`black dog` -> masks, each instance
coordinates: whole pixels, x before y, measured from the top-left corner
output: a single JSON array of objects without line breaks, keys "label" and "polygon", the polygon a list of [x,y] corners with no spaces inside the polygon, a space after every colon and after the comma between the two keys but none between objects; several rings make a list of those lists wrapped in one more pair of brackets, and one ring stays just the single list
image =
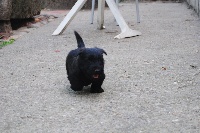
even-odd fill
[{"label": "black dog", "polygon": [[85,85],[86,86],[91,85],[92,83],[90,92],[93,93],[100,93],[105,91],[101,88],[101,86],[105,78],[104,69],[104,64],[103,53],[107,55],[107,54],[103,49],[97,48],[85,48],[85,45],[80,35],[75,31],[74,30],[74,34],[75,34],[78,46],[78,48],[74,50],[70,51],[66,59],[66,68],[68,76],[69,82],[70,80],[71,88],[75,91],[81,91]]}]

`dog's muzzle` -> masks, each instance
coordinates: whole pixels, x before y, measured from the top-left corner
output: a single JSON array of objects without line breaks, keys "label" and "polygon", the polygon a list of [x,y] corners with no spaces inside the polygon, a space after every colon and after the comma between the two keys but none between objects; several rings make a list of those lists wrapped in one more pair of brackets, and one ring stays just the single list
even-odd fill
[{"label": "dog's muzzle", "polygon": [[101,72],[99,69],[95,69],[95,73],[92,75],[94,79],[98,79]]}]

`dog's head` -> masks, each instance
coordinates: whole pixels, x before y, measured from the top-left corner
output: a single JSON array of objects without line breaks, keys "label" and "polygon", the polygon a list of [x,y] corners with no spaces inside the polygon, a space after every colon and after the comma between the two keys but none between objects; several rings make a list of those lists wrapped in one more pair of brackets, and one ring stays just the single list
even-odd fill
[{"label": "dog's head", "polygon": [[103,49],[97,48],[81,48],[83,49],[79,49],[78,60],[79,66],[81,70],[85,75],[88,78],[93,80],[97,80],[101,78],[104,73],[104,61],[103,54],[104,54],[108,55],[107,54]]}]

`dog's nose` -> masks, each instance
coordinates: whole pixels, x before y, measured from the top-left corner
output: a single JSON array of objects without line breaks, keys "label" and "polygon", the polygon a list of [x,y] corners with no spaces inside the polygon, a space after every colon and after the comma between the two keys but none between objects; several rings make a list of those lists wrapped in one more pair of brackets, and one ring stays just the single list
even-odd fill
[{"label": "dog's nose", "polygon": [[95,69],[95,72],[100,72],[100,69]]},{"label": "dog's nose", "polygon": [[101,72],[101,70],[99,69],[95,69],[95,73],[98,74],[102,73]]}]

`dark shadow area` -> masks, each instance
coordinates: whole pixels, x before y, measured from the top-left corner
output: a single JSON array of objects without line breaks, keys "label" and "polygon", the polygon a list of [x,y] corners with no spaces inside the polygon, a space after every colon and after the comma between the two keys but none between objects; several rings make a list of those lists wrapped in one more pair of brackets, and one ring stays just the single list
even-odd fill
[{"label": "dark shadow area", "polygon": [[34,22],[34,18],[28,18],[26,19],[12,19],[10,20],[12,29],[15,30],[19,29],[21,27],[28,26],[29,24]]}]

